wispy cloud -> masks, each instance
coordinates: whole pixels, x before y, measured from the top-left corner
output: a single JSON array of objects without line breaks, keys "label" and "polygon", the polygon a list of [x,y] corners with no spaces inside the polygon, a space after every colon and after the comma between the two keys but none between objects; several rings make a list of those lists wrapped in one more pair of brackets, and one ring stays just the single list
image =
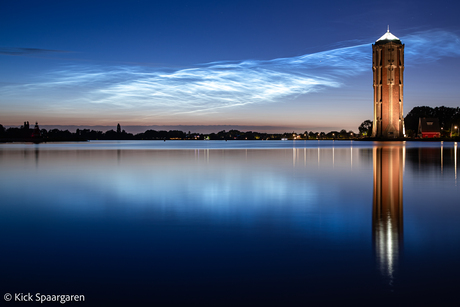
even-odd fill
[{"label": "wispy cloud", "polygon": [[455,33],[437,30],[432,30],[430,31],[421,32],[405,36],[406,37],[401,38],[403,42],[406,46],[405,50],[406,62],[410,62],[414,63],[419,61],[424,62],[429,62],[436,61],[444,57],[456,57],[460,56],[460,37]]},{"label": "wispy cloud", "polygon": [[[202,114],[220,111],[224,109],[251,104],[276,102],[329,88],[335,88],[343,86],[348,78],[370,70],[371,54],[369,43],[298,56],[268,60],[248,60],[236,62],[226,61],[197,65],[196,67],[172,71],[149,70],[148,68],[136,66],[109,67],[95,66],[70,66],[50,74],[41,82],[25,85],[24,89],[37,93],[43,90],[65,91],[72,89],[73,102],[78,101],[94,104],[106,105],[130,109],[147,110],[159,113],[163,112],[181,114]],[[441,31],[424,31],[400,38],[406,45],[406,65],[410,66],[429,61],[435,61],[443,57],[460,57],[460,39],[455,33]]]},{"label": "wispy cloud", "polygon": [[55,50],[46,49],[32,48],[27,48],[7,47],[0,47],[0,55],[6,55],[19,56],[32,55],[50,53],[66,53],[69,51]]}]

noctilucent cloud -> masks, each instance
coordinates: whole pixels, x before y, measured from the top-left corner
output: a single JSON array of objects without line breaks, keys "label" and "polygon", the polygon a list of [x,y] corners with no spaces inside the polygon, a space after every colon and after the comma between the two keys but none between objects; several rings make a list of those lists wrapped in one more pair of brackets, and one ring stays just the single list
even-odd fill
[{"label": "noctilucent cloud", "polygon": [[[431,21],[432,27],[414,17],[411,23],[409,16],[424,16],[423,4],[411,11],[407,4],[402,4],[407,14],[399,12],[388,15],[388,8],[379,9],[379,5],[352,4],[353,10],[337,2],[343,13],[332,10],[329,18],[319,19],[313,15],[327,12],[327,6],[319,5],[314,8],[298,1],[267,1],[264,7],[257,1],[220,5],[204,1],[192,5],[180,0],[161,5],[140,1],[131,6],[119,1],[114,7],[92,7],[84,1],[74,10],[62,3],[48,4],[39,7],[33,2],[20,3],[31,9],[21,13],[13,1],[5,7],[13,13],[16,9],[18,20],[3,12],[6,18],[0,24],[11,30],[0,42],[0,63],[4,68],[0,73],[0,124],[17,126],[26,120],[48,125],[113,125],[119,122],[125,125],[232,125],[286,127],[301,131],[344,129],[357,131],[358,124],[372,116],[372,95],[371,44],[386,31],[387,23],[391,23],[390,29],[405,45],[405,115],[412,107],[421,105],[457,107],[460,90],[456,85],[460,75],[455,66],[460,64],[460,26],[449,9],[458,5],[446,1],[446,9],[437,8],[444,13]],[[247,12],[257,8],[266,7],[251,18]],[[150,20],[143,9],[150,10],[158,19]],[[225,29],[225,40],[215,32]],[[354,22],[345,27],[347,14]],[[306,20],[301,19],[300,9],[304,9]],[[215,18],[216,11],[221,11],[222,18]],[[436,7],[430,13],[437,15]],[[52,16],[46,8],[57,14]],[[161,12],[172,17],[167,19]],[[152,37],[149,44],[145,38]]]}]

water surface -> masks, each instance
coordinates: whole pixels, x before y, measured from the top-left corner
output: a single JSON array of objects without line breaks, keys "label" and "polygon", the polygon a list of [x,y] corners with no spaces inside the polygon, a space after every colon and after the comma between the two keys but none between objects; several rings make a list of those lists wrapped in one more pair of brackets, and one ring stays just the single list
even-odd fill
[{"label": "water surface", "polygon": [[352,304],[357,305],[404,305],[417,302],[454,305],[459,302],[456,293],[460,284],[460,207],[457,174],[458,156],[456,143],[387,143],[316,141],[166,141],[102,141],[85,143],[25,144],[0,144],[0,243],[2,247],[1,288],[3,292],[35,292],[55,294],[85,294],[87,305],[123,304],[128,305],[270,305],[287,306],[311,304],[332,305]]}]

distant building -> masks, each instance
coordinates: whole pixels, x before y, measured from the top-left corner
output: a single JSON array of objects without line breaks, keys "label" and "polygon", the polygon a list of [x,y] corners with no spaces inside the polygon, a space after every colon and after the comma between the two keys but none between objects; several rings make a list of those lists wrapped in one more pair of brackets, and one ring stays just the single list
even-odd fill
[{"label": "distant building", "polygon": [[374,111],[373,127],[372,136],[377,137],[393,138],[404,137],[403,106],[403,89],[404,81],[403,77],[404,67],[404,44],[388,30],[385,34],[381,37],[372,45],[373,56],[373,65]]},{"label": "distant building", "polygon": [[36,121],[35,126],[33,130],[33,132],[31,136],[34,137],[41,137],[41,133],[38,125],[38,121],[37,123]]},{"label": "distant building", "polygon": [[419,118],[418,135],[423,138],[439,138],[441,135],[439,121],[437,118]]}]

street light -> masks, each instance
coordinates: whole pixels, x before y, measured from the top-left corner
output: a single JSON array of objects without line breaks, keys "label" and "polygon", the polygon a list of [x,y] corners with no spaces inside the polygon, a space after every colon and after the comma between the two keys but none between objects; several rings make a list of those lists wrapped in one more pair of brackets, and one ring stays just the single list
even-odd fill
[{"label": "street light", "polygon": [[459,135],[459,131],[458,126],[454,126],[454,129],[457,129],[457,138]]}]

